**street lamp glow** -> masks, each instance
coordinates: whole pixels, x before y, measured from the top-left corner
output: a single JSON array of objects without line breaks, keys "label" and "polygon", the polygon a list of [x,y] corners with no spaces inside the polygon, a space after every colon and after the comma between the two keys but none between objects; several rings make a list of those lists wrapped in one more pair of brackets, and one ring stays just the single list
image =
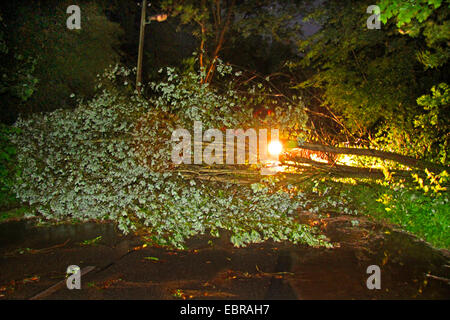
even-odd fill
[{"label": "street lamp glow", "polygon": [[149,24],[151,20],[152,21],[162,22],[166,20],[168,16],[167,14],[158,14],[150,17],[148,22],[146,23]]},{"label": "street lamp glow", "polygon": [[275,141],[271,141],[268,146],[268,152],[273,156],[277,156],[281,153],[283,148],[281,142],[277,140],[273,140]]}]

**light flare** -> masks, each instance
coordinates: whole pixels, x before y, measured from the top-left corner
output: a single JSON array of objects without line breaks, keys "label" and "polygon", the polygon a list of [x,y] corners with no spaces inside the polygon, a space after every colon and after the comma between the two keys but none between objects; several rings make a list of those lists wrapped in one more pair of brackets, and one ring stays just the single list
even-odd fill
[{"label": "light flare", "polygon": [[283,147],[280,141],[276,140],[272,141],[271,141],[268,146],[268,150],[269,154],[273,156],[277,156],[282,152],[283,148]]}]

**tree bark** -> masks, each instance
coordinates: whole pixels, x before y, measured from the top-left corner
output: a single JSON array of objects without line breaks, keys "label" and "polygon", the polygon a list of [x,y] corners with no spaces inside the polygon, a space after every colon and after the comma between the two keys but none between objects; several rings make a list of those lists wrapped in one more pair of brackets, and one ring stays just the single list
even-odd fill
[{"label": "tree bark", "polygon": [[450,171],[450,167],[430,162],[399,154],[391,152],[382,151],[370,149],[346,148],[338,147],[334,147],[318,144],[308,143],[304,142],[299,148],[315,151],[327,152],[331,153],[340,154],[347,154],[361,156],[367,156],[390,160],[397,162],[406,166],[424,169],[439,173],[444,170]]},{"label": "tree bark", "polygon": [[[308,169],[300,164],[306,164],[317,170],[326,172],[331,173],[337,176],[348,177],[352,177],[381,179],[385,178],[385,174],[382,170],[373,168],[367,168],[357,167],[342,165],[336,165],[338,164],[331,165],[306,158],[297,157],[293,156],[287,156],[284,160],[289,161],[293,161],[297,163],[293,165],[286,163],[286,165],[304,169]],[[391,171],[390,170],[389,174],[396,177],[410,178],[413,171],[399,170]],[[282,161],[282,166],[284,164],[283,159]]]},{"label": "tree bark", "polygon": [[[216,47],[214,51],[211,62],[206,75],[205,83],[210,83],[215,70],[216,65],[219,54],[222,48],[224,42],[224,38],[227,31],[231,22],[232,15],[235,3],[235,0],[233,0],[230,6],[227,10],[228,10],[227,16],[217,41]],[[220,23],[220,10],[218,10],[218,20]]]}]

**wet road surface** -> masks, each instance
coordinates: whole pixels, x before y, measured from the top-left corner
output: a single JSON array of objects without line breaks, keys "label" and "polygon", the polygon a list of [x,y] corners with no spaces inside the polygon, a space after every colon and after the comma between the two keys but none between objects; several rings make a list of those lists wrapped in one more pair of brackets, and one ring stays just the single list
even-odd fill
[{"label": "wet road surface", "polygon": [[[204,235],[188,240],[189,251],[177,251],[156,247],[142,246],[143,242],[137,236],[122,236],[111,223],[92,223],[36,227],[29,221],[14,221],[0,224],[0,299],[28,299],[65,279],[65,271],[69,265],[95,266],[94,270],[81,278],[82,290],[68,290],[66,286],[46,296],[45,299],[384,299],[450,299],[450,259],[447,251],[434,249],[424,242],[410,235],[370,221],[360,217],[333,215],[323,218],[307,213],[300,213],[302,223],[317,224],[336,247],[331,249],[272,242],[252,245],[245,248],[235,248],[229,241],[230,234],[224,233],[217,240]],[[379,265],[381,272],[381,290],[369,290],[365,284],[369,275],[365,272],[369,265]],[[94,239],[100,236],[99,241],[83,246],[82,241]]]}]

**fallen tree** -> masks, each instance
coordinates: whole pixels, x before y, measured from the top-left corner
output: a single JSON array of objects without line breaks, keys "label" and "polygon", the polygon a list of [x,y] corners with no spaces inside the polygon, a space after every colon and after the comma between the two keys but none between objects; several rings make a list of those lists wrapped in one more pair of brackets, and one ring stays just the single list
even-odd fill
[{"label": "fallen tree", "polygon": [[[365,178],[382,179],[386,176],[383,170],[372,168],[355,167],[351,166],[334,164],[332,165],[310,159],[296,156],[294,152],[293,154],[284,155],[280,164],[304,170],[308,170],[308,168],[322,172],[330,173],[335,176],[359,178]],[[397,177],[410,178],[412,171],[402,170],[395,170],[393,171],[389,171],[389,175]]]},{"label": "fallen tree", "polygon": [[390,152],[371,149],[350,148],[346,147],[335,147],[319,144],[314,143],[310,143],[304,142],[300,148],[314,151],[318,151],[326,153],[341,154],[345,154],[361,156],[367,156],[374,157],[382,159],[395,161],[408,167],[412,167],[424,169],[427,169],[436,173],[438,173],[445,170],[450,171],[450,167],[407,156],[402,155],[397,153]]}]

